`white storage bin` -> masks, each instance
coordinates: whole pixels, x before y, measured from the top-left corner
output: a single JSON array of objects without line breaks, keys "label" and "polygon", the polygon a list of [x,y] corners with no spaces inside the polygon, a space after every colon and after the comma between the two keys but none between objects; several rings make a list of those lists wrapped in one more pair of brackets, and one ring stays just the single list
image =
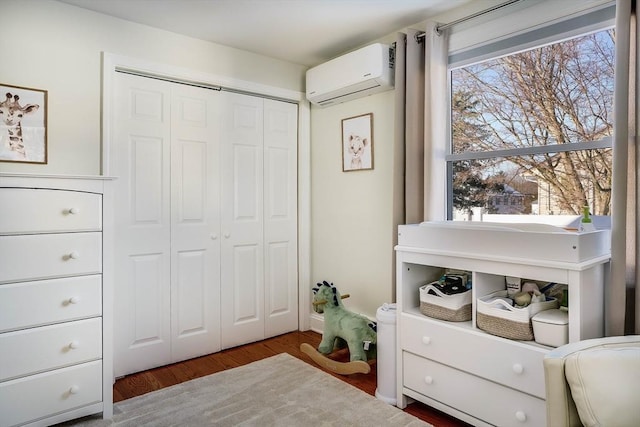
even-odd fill
[{"label": "white storage bin", "polygon": [[420,286],[420,311],[424,315],[442,320],[451,321],[466,321],[471,320],[471,312],[472,294],[471,289],[461,293],[452,295],[445,294],[431,283]]},{"label": "white storage bin", "polygon": [[534,333],[532,325],[531,318],[542,311],[557,308],[559,304],[557,299],[553,298],[543,302],[532,303],[525,307],[515,307],[510,305],[501,298],[507,296],[507,290],[495,292],[486,296],[477,299],[477,326],[488,333],[510,339],[530,341],[534,340]]},{"label": "white storage bin", "polygon": [[568,311],[560,309],[553,309],[540,312],[533,317],[532,320],[535,341],[541,344],[555,347],[559,347],[568,343]]}]

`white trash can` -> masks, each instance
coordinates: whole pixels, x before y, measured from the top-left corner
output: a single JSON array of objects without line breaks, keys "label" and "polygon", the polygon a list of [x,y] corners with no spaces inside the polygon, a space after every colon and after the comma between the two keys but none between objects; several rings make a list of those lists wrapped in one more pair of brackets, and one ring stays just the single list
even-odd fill
[{"label": "white trash can", "polygon": [[377,327],[377,345],[376,349],[377,359],[377,387],[375,393],[375,397],[391,405],[396,405],[397,401],[396,394],[396,303],[385,303],[376,311]]}]

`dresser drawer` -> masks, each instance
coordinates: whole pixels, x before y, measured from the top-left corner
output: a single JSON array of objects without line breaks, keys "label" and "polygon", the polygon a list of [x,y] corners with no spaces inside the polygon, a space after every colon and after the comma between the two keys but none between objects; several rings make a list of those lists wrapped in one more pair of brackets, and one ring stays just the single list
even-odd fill
[{"label": "dresser drawer", "polygon": [[74,191],[42,189],[16,188],[0,188],[0,206],[10,207],[11,214],[5,211],[0,222],[0,234],[17,234],[51,232],[82,231],[101,231],[102,213],[102,196],[98,194]]},{"label": "dresser drawer", "polygon": [[[470,414],[477,418],[497,426],[544,426],[546,422],[546,410],[545,401],[452,368],[417,356],[403,351],[404,370],[403,375],[403,383],[405,388],[446,404],[460,411]],[[480,357],[469,350],[467,356],[474,359]]]},{"label": "dresser drawer", "polygon": [[0,333],[18,329],[98,316],[102,315],[102,275],[97,275],[85,276],[27,282],[0,285]]},{"label": "dresser drawer", "polygon": [[100,273],[102,268],[102,248],[100,232],[82,233],[0,236],[0,257],[2,264],[0,271],[0,283],[50,278],[85,274]]},{"label": "dresser drawer", "polygon": [[0,384],[0,427],[6,427],[20,424],[54,414],[92,404],[102,402],[102,365],[101,360],[87,363],[5,382]]},{"label": "dresser drawer", "polygon": [[402,312],[402,326],[400,334],[400,343],[402,349],[447,365],[545,399],[545,392],[543,359],[548,350],[533,344],[499,338],[471,328],[463,329],[453,323],[443,322]]},{"label": "dresser drawer", "polygon": [[84,320],[76,321],[0,334],[0,381],[16,378],[48,370],[100,359],[102,354],[102,325],[101,318],[95,318]]}]

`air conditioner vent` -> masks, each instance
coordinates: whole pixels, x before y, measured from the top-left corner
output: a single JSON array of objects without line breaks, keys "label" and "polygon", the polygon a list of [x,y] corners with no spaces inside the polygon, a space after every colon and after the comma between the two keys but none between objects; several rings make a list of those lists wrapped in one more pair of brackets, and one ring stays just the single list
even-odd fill
[{"label": "air conditioner vent", "polygon": [[394,87],[394,51],[387,45],[377,43],[365,47],[334,59],[318,66],[309,69],[306,74],[307,98],[311,103],[322,106],[328,106],[391,89]]}]

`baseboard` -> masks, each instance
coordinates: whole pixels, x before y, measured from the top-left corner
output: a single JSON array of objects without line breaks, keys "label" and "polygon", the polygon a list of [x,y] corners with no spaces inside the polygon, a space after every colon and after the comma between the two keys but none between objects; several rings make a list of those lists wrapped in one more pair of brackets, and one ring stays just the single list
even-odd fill
[{"label": "baseboard", "polygon": [[323,316],[319,314],[314,312],[315,313],[311,313],[310,320],[310,329],[315,332],[322,334],[324,329],[324,318]]}]

